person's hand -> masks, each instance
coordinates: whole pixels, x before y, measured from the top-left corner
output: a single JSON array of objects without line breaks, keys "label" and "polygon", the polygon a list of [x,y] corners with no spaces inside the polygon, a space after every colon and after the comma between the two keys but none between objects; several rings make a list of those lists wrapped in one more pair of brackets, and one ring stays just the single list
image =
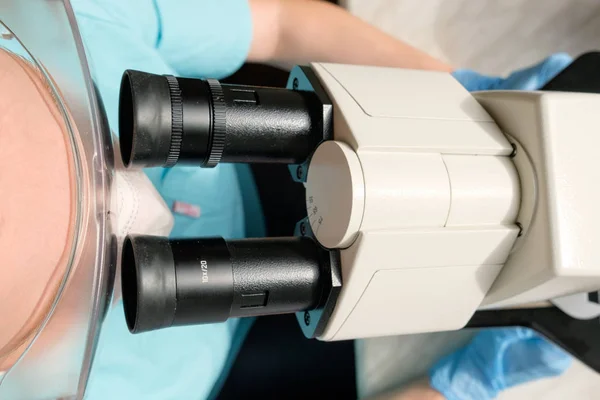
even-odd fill
[{"label": "person's hand", "polygon": [[426,380],[421,380],[412,384],[408,387],[397,391],[393,391],[377,397],[371,398],[368,400],[444,400],[444,396],[439,392],[432,388]]},{"label": "person's hand", "polygon": [[253,17],[253,39],[249,54],[249,60],[253,62],[265,62],[289,68],[295,65],[303,65],[312,62],[329,62],[333,63],[430,70],[449,72],[453,69],[449,64],[426,53],[401,40],[386,33],[352,14],[343,8],[325,1],[299,0],[250,0]]},{"label": "person's hand", "polygon": [[486,400],[495,398],[501,391],[514,386],[544,378],[561,375],[571,364],[573,359],[564,351],[529,329],[525,328],[502,328],[482,330],[470,343],[439,361],[430,371],[430,386],[450,400]]},{"label": "person's hand", "polygon": [[471,70],[464,69],[460,69],[453,72],[453,76],[469,91],[497,90],[538,90],[542,87],[572,62],[572,58],[568,55],[564,53],[557,53],[547,58],[541,62],[533,66],[516,71],[506,77],[488,76],[483,75]]}]

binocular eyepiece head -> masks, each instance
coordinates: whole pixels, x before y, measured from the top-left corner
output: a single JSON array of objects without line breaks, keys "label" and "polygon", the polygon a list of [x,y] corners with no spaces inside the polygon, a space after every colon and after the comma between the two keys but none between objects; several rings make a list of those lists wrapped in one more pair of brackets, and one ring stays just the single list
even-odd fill
[{"label": "binocular eyepiece head", "polygon": [[[220,322],[230,317],[242,317],[303,311],[312,312],[326,301],[330,303],[333,282],[331,254],[309,238],[250,239],[231,241],[220,239],[173,239],[136,235],[126,238],[123,248],[121,271],[123,299],[127,324],[131,332],[138,333],[172,326]],[[119,136],[122,159],[125,166],[150,167],[171,167],[182,163],[205,167],[215,167],[219,162],[300,164],[305,162],[323,139],[330,126],[330,110],[315,92],[221,84],[215,80],[179,78],[129,70],[122,76],[119,115]]]}]

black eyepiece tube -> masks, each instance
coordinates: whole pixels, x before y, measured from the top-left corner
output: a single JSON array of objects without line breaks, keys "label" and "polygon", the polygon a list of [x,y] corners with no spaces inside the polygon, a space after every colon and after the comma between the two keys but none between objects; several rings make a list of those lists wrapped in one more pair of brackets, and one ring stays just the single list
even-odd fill
[{"label": "black eyepiece tube", "polygon": [[278,238],[226,241],[220,238],[171,240],[166,238],[149,236],[130,236],[125,239],[122,257],[122,289],[126,321],[131,333],[137,333],[175,326],[221,322],[231,317],[246,317],[262,315],[290,313],[315,309],[323,302],[325,277],[323,271],[328,271],[329,253],[309,238]]},{"label": "black eyepiece tube", "polygon": [[119,134],[121,151],[124,164],[143,167],[160,166],[168,167],[183,163],[214,168],[219,162],[240,163],[279,163],[292,164],[304,162],[323,138],[323,104],[315,93],[284,89],[222,84],[215,80],[206,80],[157,75],[127,69],[124,74],[121,83],[119,111]]}]

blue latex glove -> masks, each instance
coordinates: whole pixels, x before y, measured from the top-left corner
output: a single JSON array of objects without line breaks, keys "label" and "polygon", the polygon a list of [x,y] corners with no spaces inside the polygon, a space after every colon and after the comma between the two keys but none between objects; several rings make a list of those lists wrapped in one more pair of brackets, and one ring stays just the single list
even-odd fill
[{"label": "blue latex glove", "polygon": [[[135,69],[153,73],[218,78],[234,72],[246,58],[252,36],[251,15],[247,0],[95,0],[71,0],[85,44],[93,76],[102,98],[111,129],[118,134],[118,96],[121,77],[124,69]],[[121,304],[110,310],[104,322],[85,398],[89,400],[124,399],[138,400],[205,399],[218,389],[218,385],[244,335],[250,321],[233,320],[220,324],[172,328],[140,335],[131,335],[127,329]],[[246,166],[221,165],[213,169],[202,169],[195,167],[156,168],[145,171],[169,206],[176,200],[200,206],[201,211],[199,219],[176,214],[173,236],[183,237],[220,235],[226,238],[265,235],[255,186]]]},{"label": "blue latex glove", "polygon": [[450,400],[486,400],[495,398],[502,390],[538,379],[560,375],[571,365],[572,359],[567,353],[529,329],[525,328],[486,329],[478,333],[470,343],[439,361],[430,371],[430,386]]},{"label": "blue latex glove", "polygon": [[508,77],[492,77],[482,75],[474,71],[465,69],[455,71],[453,75],[468,91],[497,90],[538,90],[542,87],[572,62],[572,58],[568,54],[562,53],[558,53],[551,56],[534,66],[513,72]]},{"label": "blue latex glove", "polygon": [[[570,366],[572,359],[566,352],[541,337],[533,331],[525,328],[504,328],[481,331],[468,345],[440,360],[430,371],[430,385],[445,396],[449,400],[485,400],[495,398],[501,391],[510,387],[542,378],[560,375]],[[469,70],[459,70],[454,72],[454,77],[470,91],[493,90],[538,90],[573,61],[567,54],[555,54],[535,66],[514,72],[505,78],[497,77],[488,77]]]}]

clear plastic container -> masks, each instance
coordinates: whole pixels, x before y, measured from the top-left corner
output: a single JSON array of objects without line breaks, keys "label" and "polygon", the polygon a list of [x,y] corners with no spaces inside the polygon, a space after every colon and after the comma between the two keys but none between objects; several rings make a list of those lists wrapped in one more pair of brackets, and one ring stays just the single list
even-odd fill
[{"label": "clear plastic container", "polygon": [[0,343],[0,400],[71,398],[83,397],[99,335],[102,320],[111,301],[116,255],[116,244],[111,231],[109,211],[113,157],[109,129],[92,81],[73,13],[68,2],[37,0],[3,0],[0,4],[0,49],[16,57],[39,75],[57,104],[67,132],[73,177],[71,240],[68,247],[68,260],[60,272],[59,278],[37,310],[31,329],[9,348]]}]

